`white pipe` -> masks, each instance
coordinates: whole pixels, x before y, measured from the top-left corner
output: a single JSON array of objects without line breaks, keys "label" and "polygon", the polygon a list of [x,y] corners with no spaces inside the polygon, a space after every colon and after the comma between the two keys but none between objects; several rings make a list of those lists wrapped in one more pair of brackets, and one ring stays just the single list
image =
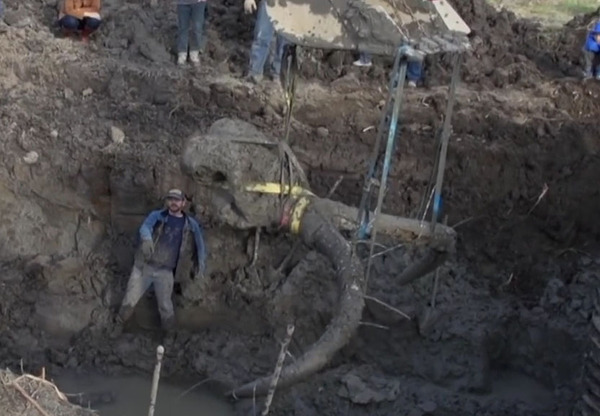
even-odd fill
[{"label": "white pipe", "polygon": [[151,396],[150,405],[149,409],[148,416],[153,416],[154,414],[155,407],[159,381],[162,362],[163,357],[164,353],[164,347],[160,344],[157,348],[157,362],[154,370],[151,391]]}]

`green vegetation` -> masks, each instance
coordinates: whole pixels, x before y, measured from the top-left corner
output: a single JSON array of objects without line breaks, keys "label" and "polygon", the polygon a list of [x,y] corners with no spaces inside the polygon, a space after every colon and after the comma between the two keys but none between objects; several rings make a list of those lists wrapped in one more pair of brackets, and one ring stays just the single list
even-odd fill
[{"label": "green vegetation", "polygon": [[505,8],[510,10],[522,17],[537,20],[546,25],[551,26],[559,26],[570,20],[577,15],[592,12],[596,10],[600,7],[600,0],[487,0],[499,8]]}]

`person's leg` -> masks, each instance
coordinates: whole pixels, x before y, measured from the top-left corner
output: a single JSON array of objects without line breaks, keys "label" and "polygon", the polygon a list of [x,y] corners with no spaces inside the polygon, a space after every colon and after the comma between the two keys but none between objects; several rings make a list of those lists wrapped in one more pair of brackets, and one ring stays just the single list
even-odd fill
[{"label": "person's leg", "polygon": [[118,319],[122,322],[127,321],[133,313],[135,307],[152,282],[152,281],[148,275],[147,265],[141,269],[134,265],[127,286],[126,293],[118,314]]},{"label": "person's leg", "polygon": [[262,77],[266,61],[268,57],[270,45],[274,34],[274,29],[267,13],[266,4],[265,0],[261,0],[258,8],[256,21],[254,29],[254,39],[251,47],[250,58],[250,66],[249,75],[259,78]]},{"label": "person's leg", "polygon": [[83,26],[84,30],[86,30],[90,33],[91,33],[97,30],[100,26],[102,21],[99,19],[87,17],[83,19]]},{"label": "person's leg", "polygon": [[191,5],[191,26],[192,36],[190,42],[190,61],[197,64],[199,61],[199,52],[202,45],[202,41],[205,18],[206,1],[204,1]]},{"label": "person's leg", "polygon": [[168,331],[173,329],[175,322],[174,309],[173,307],[172,296],[174,281],[173,271],[158,269],[154,269],[152,273],[154,288],[157,300],[163,330]]},{"label": "person's leg", "polygon": [[596,79],[599,80],[600,80],[600,52],[598,53],[594,53],[593,56],[592,61],[592,65],[594,69],[594,74]]},{"label": "person's leg", "polygon": [[178,60],[178,64],[184,64],[186,59],[188,49],[189,37],[190,22],[192,7],[191,5],[177,5],[178,33],[177,46]]},{"label": "person's leg", "polygon": [[283,36],[276,35],[276,45],[275,53],[272,60],[271,65],[271,71],[274,77],[278,77],[281,71],[282,61],[285,48],[288,42]]},{"label": "person's leg", "polygon": [[87,41],[88,37],[95,31],[99,28],[101,24],[101,20],[99,19],[87,17],[83,19],[82,26],[83,26],[82,31],[82,39],[83,41]]},{"label": "person's leg", "polygon": [[422,62],[414,61],[409,61],[407,65],[407,73],[408,85],[412,87],[416,87],[417,83],[418,83],[422,76]]},{"label": "person's leg", "polygon": [[585,49],[583,50],[584,64],[584,74],[583,74],[585,78],[588,78],[593,76],[592,69],[593,62],[595,55],[593,52],[588,51]]},{"label": "person's leg", "polygon": [[361,67],[370,67],[372,64],[372,58],[371,54],[365,53],[360,53],[359,59],[353,62],[353,65]]},{"label": "person's leg", "polygon": [[73,16],[69,15],[65,15],[58,21],[59,25],[62,29],[64,34],[68,35],[73,33],[79,29],[81,23],[80,20]]}]

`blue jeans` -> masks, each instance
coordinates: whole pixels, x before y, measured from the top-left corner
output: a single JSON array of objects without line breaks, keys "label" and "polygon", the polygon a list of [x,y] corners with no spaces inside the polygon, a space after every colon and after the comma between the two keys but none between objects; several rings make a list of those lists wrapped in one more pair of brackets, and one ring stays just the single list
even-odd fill
[{"label": "blue jeans", "polygon": [[[409,61],[407,65],[407,74],[406,78],[410,81],[418,82],[422,76],[422,63],[414,61]],[[364,63],[370,62],[372,58],[370,54],[366,53],[361,53],[359,59]]]},{"label": "blue jeans", "polygon": [[[187,5],[177,5],[178,32],[177,47],[177,53],[187,53],[189,44],[189,51],[198,51],[202,48],[203,38],[203,31],[205,19],[206,1],[203,1],[198,3]],[[192,33],[191,42],[189,36],[190,28]]]},{"label": "blue jeans", "polygon": [[65,15],[59,20],[59,24],[63,29],[72,30],[85,30],[90,33],[98,29],[101,23],[101,20],[93,18],[86,17],[82,19],[79,19],[73,16],[69,15]]},{"label": "blue jeans", "polygon": [[[254,29],[254,39],[251,47],[250,56],[250,75],[262,76],[269,54],[271,42],[275,33],[274,27],[267,13],[266,0],[260,0],[257,13],[256,21]],[[284,47],[287,43],[283,37],[276,35],[276,51],[271,64],[271,70],[274,75],[280,75]]]},{"label": "blue jeans", "polygon": [[128,282],[125,296],[122,302],[121,310],[123,320],[127,320],[138,302],[149,288],[153,285],[163,326],[169,325],[174,319],[174,309],[172,301],[172,296],[174,281],[173,272],[170,270],[160,269],[145,263],[143,266],[134,265]]},{"label": "blue jeans", "polygon": [[4,7],[3,2],[4,1],[0,0],[0,18],[1,20],[4,16]]}]

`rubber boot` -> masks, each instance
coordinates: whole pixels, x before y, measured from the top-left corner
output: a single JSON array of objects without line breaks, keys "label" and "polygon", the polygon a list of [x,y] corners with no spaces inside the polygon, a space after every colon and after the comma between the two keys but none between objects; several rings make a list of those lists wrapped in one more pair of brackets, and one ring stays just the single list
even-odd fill
[{"label": "rubber boot", "polygon": [[183,52],[179,52],[177,58],[177,64],[178,66],[182,66],[185,65],[187,58],[187,53]]}]

